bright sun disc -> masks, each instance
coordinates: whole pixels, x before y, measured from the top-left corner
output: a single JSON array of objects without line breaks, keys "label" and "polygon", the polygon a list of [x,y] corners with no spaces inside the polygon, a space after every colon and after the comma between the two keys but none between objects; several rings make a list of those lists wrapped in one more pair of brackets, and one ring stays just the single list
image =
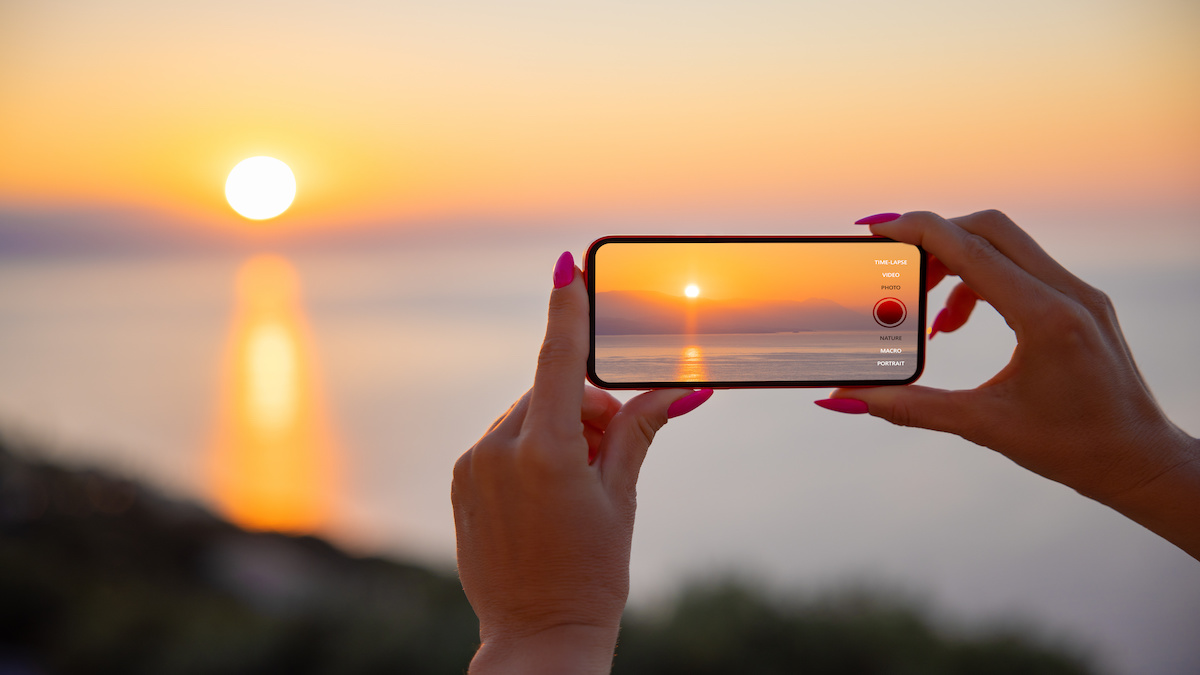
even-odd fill
[{"label": "bright sun disc", "polygon": [[685,295],[690,298],[695,298],[699,296],[700,292],[700,288],[694,284],[689,284],[684,290]]},{"label": "bright sun disc", "polygon": [[254,220],[262,220],[276,217],[287,209],[295,198],[296,182],[293,173],[285,163],[272,157],[259,156],[246,159],[237,164],[229,174],[225,188],[226,197],[231,207],[242,216]]}]

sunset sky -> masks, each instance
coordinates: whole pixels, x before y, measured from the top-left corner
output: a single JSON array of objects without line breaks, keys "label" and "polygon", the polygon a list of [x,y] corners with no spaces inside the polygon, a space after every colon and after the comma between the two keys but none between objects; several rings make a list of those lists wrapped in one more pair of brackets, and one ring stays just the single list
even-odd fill
[{"label": "sunset sky", "polygon": [[[1169,416],[1192,436],[1200,432],[1200,372],[1193,354],[1200,308],[1200,3],[1195,0],[815,1],[803,0],[394,0],[328,1],[0,0],[0,431],[45,440],[47,457],[112,470],[256,528],[318,533],[361,555],[392,554],[451,571],[456,549],[448,486],[453,463],[530,384],[543,335],[553,262],[606,234],[867,234],[854,220],[873,213],[929,209],[951,216],[992,207],[1006,211],[1068,269],[1112,296],[1137,365]],[[895,582],[944,604],[948,621],[1031,616],[1052,634],[1081,634],[1117,673],[1199,672],[1200,570],[1184,553],[1110,510],[958,438],[829,412],[811,404],[827,390],[720,391],[700,410],[672,423],[658,438],[641,475],[631,584],[634,602],[651,603],[703,572],[743,571],[770,587],[826,588],[840,580]],[[973,388],[1000,372],[1014,352],[1014,332],[994,309],[980,305],[963,328],[929,343],[922,385]],[[225,199],[226,178],[241,160],[277,157],[295,173],[295,200],[282,215],[257,222],[238,216]],[[635,263],[665,293],[701,288],[694,306],[743,293],[709,274],[729,261],[679,272],[660,261]],[[680,379],[704,378],[710,353],[684,346]],[[936,316],[951,282],[931,292],[928,317]]]},{"label": "sunset sky", "polygon": [[[491,222],[567,222],[624,215],[684,219],[697,214],[788,218],[797,213],[976,206],[1136,211],[1146,204],[1180,213],[1196,205],[1200,167],[1200,7],[1184,0],[945,2],[548,2],[190,2],[5,1],[0,14],[0,210],[123,209],[155,214],[162,226],[247,227],[225,204],[220,186],[235,163],[252,155],[273,155],[293,167],[300,187],[291,212],[262,226],[283,229],[383,224],[408,227],[451,218]],[[1191,223],[1157,221],[1164,233],[1192,231]]]},{"label": "sunset sky", "polygon": [[[588,270],[595,280],[597,292],[620,291],[647,291],[683,297],[688,285],[696,285],[699,298],[726,300],[804,301],[810,299],[833,300],[845,307],[866,312],[883,296],[900,294],[897,290],[881,291],[881,285],[904,287],[904,298],[907,302],[920,287],[917,249],[908,245],[892,243],[727,243],[614,243],[602,245],[597,251],[595,270]],[[907,265],[883,266],[876,264],[876,259],[907,260]]]}]

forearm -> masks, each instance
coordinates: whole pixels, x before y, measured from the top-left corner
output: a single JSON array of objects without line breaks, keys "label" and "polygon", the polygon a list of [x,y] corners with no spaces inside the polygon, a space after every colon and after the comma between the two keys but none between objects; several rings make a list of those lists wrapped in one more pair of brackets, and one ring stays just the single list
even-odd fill
[{"label": "forearm", "polygon": [[470,664],[469,675],[499,675],[503,674],[538,675],[599,675],[610,673],[618,628],[606,629],[593,626],[563,625],[521,638],[488,640],[483,643]]},{"label": "forearm", "polygon": [[1176,428],[1167,441],[1170,445],[1169,460],[1149,479],[1134,488],[1101,501],[1176,545],[1194,558],[1200,561],[1200,439],[1193,438]]}]

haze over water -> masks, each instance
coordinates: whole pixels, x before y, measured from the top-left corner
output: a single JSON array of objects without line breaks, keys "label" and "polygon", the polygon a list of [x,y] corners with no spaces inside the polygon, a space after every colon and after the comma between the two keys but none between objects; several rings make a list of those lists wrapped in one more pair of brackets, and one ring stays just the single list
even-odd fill
[{"label": "haze over water", "polygon": [[[658,436],[639,485],[639,521],[634,543],[633,602],[642,605],[669,594],[682,580],[715,571],[740,571],[767,583],[811,589],[855,579],[895,585],[926,596],[957,622],[1009,613],[1030,618],[1054,631],[1078,637],[1128,672],[1175,672],[1200,660],[1191,637],[1200,618],[1200,577],[1191,558],[1110,511],[955,437],[893,427],[875,419],[832,415],[810,404],[828,390],[720,391],[698,414],[672,421]],[[312,338],[302,365],[322,387],[302,396],[322,399],[338,437],[332,448],[341,476],[320,531],[357,551],[387,551],[449,567],[454,555],[447,486],[452,461],[529,385],[544,324],[549,261],[567,242],[480,246],[414,243],[396,248],[290,255]],[[222,373],[246,308],[235,283],[243,257],[166,258],[10,261],[0,268],[0,406],[5,426],[53,436],[59,456],[107,465],[221,508],[223,503],[207,472],[228,381]],[[1110,291],[1148,382],[1173,418],[1192,433],[1200,426],[1195,367],[1187,355],[1188,336],[1200,329],[1195,298],[1180,299],[1174,290],[1198,286],[1195,268],[1175,265],[1156,269],[1107,267],[1084,277]],[[1011,350],[1011,332],[990,308],[981,307],[964,330],[932,341],[923,385],[971,387],[996,372]],[[473,273],[456,277],[443,271],[465,263]]]}]

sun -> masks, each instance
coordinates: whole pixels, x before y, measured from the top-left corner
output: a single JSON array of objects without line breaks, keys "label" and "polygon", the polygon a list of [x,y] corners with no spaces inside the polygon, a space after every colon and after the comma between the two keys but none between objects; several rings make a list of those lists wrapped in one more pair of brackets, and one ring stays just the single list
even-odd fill
[{"label": "sun", "polygon": [[257,156],[243,160],[232,169],[226,181],[225,193],[230,206],[240,215],[253,220],[264,220],[278,216],[290,206],[296,194],[296,181],[291,169],[282,161],[268,156]]},{"label": "sun", "polygon": [[700,288],[694,284],[690,284],[684,288],[684,294],[689,298],[697,298],[700,294]]}]

